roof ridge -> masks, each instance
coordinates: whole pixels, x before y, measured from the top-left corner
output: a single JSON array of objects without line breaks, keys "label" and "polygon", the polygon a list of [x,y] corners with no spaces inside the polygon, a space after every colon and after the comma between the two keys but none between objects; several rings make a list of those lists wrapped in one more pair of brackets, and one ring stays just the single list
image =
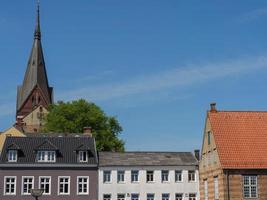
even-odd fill
[{"label": "roof ridge", "polygon": [[225,110],[219,110],[215,112],[213,112],[207,111],[210,113],[226,112],[240,112],[245,113],[243,112],[257,113],[267,113],[267,111],[254,111],[250,110],[252,111],[244,110],[227,110],[229,111]]},{"label": "roof ridge", "polygon": [[98,153],[193,153],[188,151],[189,152],[182,151],[184,152],[176,151],[132,151],[118,152],[105,151],[101,151]]}]

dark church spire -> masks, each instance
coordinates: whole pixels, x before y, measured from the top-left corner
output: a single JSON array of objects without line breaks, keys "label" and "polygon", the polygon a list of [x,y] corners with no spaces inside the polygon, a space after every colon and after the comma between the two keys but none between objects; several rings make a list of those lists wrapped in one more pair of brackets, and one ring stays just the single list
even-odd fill
[{"label": "dark church spire", "polygon": [[[34,104],[30,106],[34,108],[34,105],[41,105],[46,107],[53,102],[52,89],[49,85],[48,81],[43,52],[41,41],[40,15],[40,4],[38,0],[37,5],[37,16],[36,25],[34,33],[34,40],[33,45],[28,63],[27,69],[24,78],[23,85],[18,87],[17,100],[17,115],[23,114],[22,115],[26,114],[29,110],[29,104]],[[28,106],[26,110],[25,111],[25,106]]]},{"label": "dark church spire", "polygon": [[36,25],[35,29],[34,38],[39,40],[41,39],[41,35],[40,22],[40,1],[38,0],[37,3],[37,14]]}]

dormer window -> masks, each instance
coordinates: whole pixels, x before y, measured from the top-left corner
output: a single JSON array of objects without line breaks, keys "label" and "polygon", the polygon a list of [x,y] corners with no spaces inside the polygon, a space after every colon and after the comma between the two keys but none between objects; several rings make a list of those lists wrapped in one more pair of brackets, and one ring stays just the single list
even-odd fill
[{"label": "dormer window", "polygon": [[55,162],[56,160],[56,156],[55,151],[38,151],[37,156],[37,161],[40,162]]},{"label": "dormer window", "polygon": [[17,162],[17,150],[9,150],[8,153],[8,162]]},{"label": "dormer window", "polygon": [[79,151],[79,162],[88,162],[88,152],[86,151]]}]

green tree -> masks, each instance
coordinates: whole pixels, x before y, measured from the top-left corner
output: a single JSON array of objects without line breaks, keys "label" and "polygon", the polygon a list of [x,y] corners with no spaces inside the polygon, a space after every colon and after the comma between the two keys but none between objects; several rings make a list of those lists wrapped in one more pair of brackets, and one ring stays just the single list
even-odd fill
[{"label": "green tree", "polygon": [[55,104],[52,104],[49,108],[49,113],[45,119],[44,132],[49,133],[77,133],[75,134],[83,133],[83,127],[91,127],[94,138],[95,136],[97,149],[100,151],[124,151],[124,144],[123,140],[119,139],[119,135],[122,131],[122,128],[119,123],[116,117],[111,116],[107,116],[102,109],[93,103],[88,102],[82,99],[70,102],[66,102],[60,101]]}]

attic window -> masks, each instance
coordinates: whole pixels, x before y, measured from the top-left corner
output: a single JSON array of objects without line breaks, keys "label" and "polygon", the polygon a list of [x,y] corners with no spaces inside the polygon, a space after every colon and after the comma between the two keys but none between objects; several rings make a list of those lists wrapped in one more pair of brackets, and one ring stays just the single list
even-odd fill
[{"label": "attic window", "polygon": [[9,150],[8,153],[8,162],[17,162],[17,150]]},{"label": "attic window", "polygon": [[79,162],[88,162],[88,152],[86,151],[79,151]]},{"label": "attic window", "polygon": [[40,162],[55,162],[56,160],[56,156],[55,151],[38,151],[37,156],[37,161]]}]

